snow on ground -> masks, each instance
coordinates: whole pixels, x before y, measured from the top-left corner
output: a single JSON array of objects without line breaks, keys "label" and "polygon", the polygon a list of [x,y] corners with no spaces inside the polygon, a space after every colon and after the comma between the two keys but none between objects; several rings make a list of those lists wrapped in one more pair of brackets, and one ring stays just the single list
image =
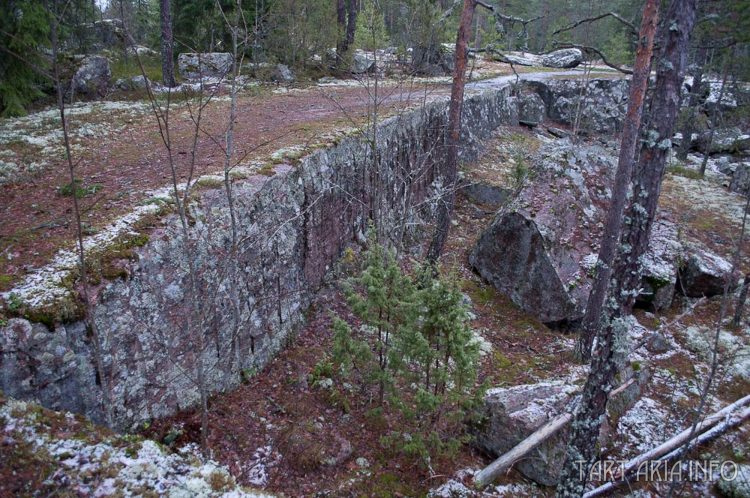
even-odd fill
[{"label": "snow on ground", "polygon": [[[0,184],[19,181],[40,173],[53,162],[60,160],[64,155],[64,145],[59,113],[56,107],[17,118],[0,120]],[[71,147],[75,152],[83,149],[78,142],[86,138],[101,139],[121,131],[128,125],[128,121],[150,111],[150,104],[143,102],[121,101],[104,101],[73,104],[66,108],[66,120],[68,124]]]},{"label": "snow on ground", "polygon": [[[29,444],[37,458],[48,459],[56,470],[44,484],[59,490],[70,489],[78,496],[115,496],[132,497],[150,493],[172,498],[205,497],[268,497],[268,495],[238,487],[228,470],[212,461],[203,459],[195,446],[185,446],[177,453],[170,453],[153,441],[115,435],[96,442],[91,427],[82,431],[76,426],[74,417],[70,414],[63,415],[39,409],[35,404],[10,399],[0,405],[0,418],[3,422],[3,445],[21,447]],[[59,434],[76,433],[76,437],[66,438]],[[59,424],[63,426],[57,430],[52,428]]]}]

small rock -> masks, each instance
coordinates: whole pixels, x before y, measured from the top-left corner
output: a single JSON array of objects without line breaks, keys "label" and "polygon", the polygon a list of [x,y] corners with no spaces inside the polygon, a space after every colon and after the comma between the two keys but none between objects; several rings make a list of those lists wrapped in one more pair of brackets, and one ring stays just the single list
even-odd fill
[{"label": "small rock", "polygon": [[654,332],[648,339],[646,343],[646,347],[649,352],[656,354],[662,354],[667,352],[670,348],[670,343],[663,334],[659,332]]},{"label": "small rock", "polygon": [[356,464],[361,468],[368,468],[370,465],[369,461],[366,458],[362,457],[358,457],[355,461]]}]

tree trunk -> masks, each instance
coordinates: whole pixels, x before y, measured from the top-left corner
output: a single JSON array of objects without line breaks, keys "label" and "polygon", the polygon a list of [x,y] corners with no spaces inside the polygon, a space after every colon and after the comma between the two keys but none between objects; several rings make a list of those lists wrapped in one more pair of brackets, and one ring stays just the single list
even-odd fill
[{"label": "tree trunk", "polygon": [[650,114],[650,121],[642,127],[646,134],[634,178],[632,202],[623,219],[623,235],[603,317],[605,322],[597,335],[597,348],[573,423],[566,458],[557,490],[558,497],[581,496],[584,492],[589,470],[597,457],[596,446],[602,418],[605,411],[607,398],[621,364],[629,352],[625,338],[629,328],[624,316],[632,309],[640,286],[641,270],[640,261],[648,246],[649,237],[654,218],[667,157],[670,152],[675,120],[679,108],[680,92],[689,40],[695,20],[696,0],[671,0],[660,34],[660,59],[656,65],[657,73]]},{"label": "tree trunk", "polygon": [[348,7],[346,33],[346,38],[347,48],[351,46],[354,42],[358,9],[357,8],[357,0],[348,0]]},{"label": "tree trunk", "polygon": [[597,274],[588,301],[581,328],[581,334],[577,344],[576,355],[583,360],[589,360],[594,335],[601,324],[603,307],[615,259],[622,226],[622,219],[625,209],[628,191],[633,173],[636,149],[639,139],[638,133],[640,126],[644,101],[650,73],[654,39],[658,15],[658,0],[649,0],[644,7],[643,17],[628,101],[628,108],[623,130],[618,163],[612,197],[612,202],[607,215],[606,227],[598,257]]},{"label": "tree trunk", "polygon": [[174,75],[173,52],[173,42],[172,25],[170,7],[170,0],[160,0],[161,39],[161,54],[162,62],[163,84],[169,87],[174,87],[176,83]]},{"label": "tree trunk", "polygon": [[458,149],[460,140],[461,124],[461,114],[463,101],[465,81],[465,74],[468,58],[468,46],[473,16],[476,5],[476,0],[464,0],[459,26],[456,43],[455,64],[447,128],[447,140],[443,171],[445,181],[444,185],[447,191],[438,202],[436,221],[436,230],[427,253],[427,259],[434,267],[442,252],[447,238],[455,201],[455,192],[458,164]]},{"label": "tree trunk", "polygon": [[701,91],[703,71],[706,63],[707,51],[706,47],[699,47],[696,56],[696,68],[693,74],[693,82],[691,88],[688,106],[689,110],[689,116],[685,121],[684,125],[681,131],[682,135],[682,141],[676,155],[678,159],[685,161],[691,147],[692,135],[695,128],[694,123],[696,117],[702,91]]},{"label": "tree trunk", "polygon": [[346,4],[347,0],[336,0],[337,24],[338,28],[337,43],[337,59],[340,59],[348,49],[348,46],[346,42],[346,28],[347,20],[346,11],[347,13]]},{"label": "tree trunk", "polygon": [[750,285],[750,273],[745,275],[739,296],[738,297],[735,308],[735,312],[733,318],[733,323],[734,327],[739,327],[741,322],[744,308],[747,297],[748,292],[748,288]]},{"label": "tree trunk", "polygon": [[707,165],[714,139],[716,129],[718,125],[718,117],[720,106],[724,96],[726,83],[728,75],[733,59],[733,51],[732,56],[726,61],[724,66],[721,85],[718,99],[712,111],[710,124],[711,128],[707,143],[704,144],[705,149],[703,152],[703,157],[700,169],[700,176],[704,177]]}]

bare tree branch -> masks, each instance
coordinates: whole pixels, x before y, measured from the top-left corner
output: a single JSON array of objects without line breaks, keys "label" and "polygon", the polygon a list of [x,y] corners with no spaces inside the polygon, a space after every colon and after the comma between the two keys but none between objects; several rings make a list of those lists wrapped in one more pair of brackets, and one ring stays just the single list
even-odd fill
[{"label": "bare tree branch", "polygon": [[600,50],[595,47],[570,43],[564,43],[556,42],[554,45],[559,48],[577,48],[583,51],[593,52],[599,56],[604,64],[622,73],[632,75],[633,71],[629,69],[617,65],[608,61],[605,56]]},{"label": "bare tree branch", "polygon": [[581,19],[567,26],[555,30],[552,34],[553,36],[573,29],[578,26],[585,23],[597,21],[607,17],[611,17],[628,26],[633,36],[637,36],[637,30],[634,24],[626,20],[621,16],[614,12],[608,12],[598,16],[590,17]]}]

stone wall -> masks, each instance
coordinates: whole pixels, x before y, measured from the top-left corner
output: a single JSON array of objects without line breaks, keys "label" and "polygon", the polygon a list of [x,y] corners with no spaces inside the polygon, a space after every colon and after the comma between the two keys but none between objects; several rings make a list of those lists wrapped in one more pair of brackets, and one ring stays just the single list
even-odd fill
[{"label": "stone wall", "polygon": [[[127,429],[144,420],[166,416],[198,402],[198,364],[203,364],[203,383],[212,393],[229,389],[241,382],[242,377],[262,367],[292,336],[303,320],[304,313],[327,273],[347,245],[363,235],[370,219],[375,219],[380,233],[397,240],[416,218],[428,222],[432,212],[427,201],[436,189],[448,107],[444,100],[384,121],[378,128],[375,155],[365,139],[350,136],[331,148],[317,150],[295,165],[276,165],[274,177],[258,175],[234,183],[238,245],[234,255],[228,204],[222,188],[197,189],[189,202],[189,239],[184,241],[179,217],[167,214],[149,234],[149,240],[124,265],[127,276],[98,285],[91,314],[100,338],[106,383],[97,378],[91,336],[82,321],[56,324],[52,327],[15,317],[0,329],[0,388],[11,397],[39,400],[46,407],[82,413],[97,421],[103,421],[103,385],[108,386],[116,428]],[[463,156],[468,159],[491,130],[516,119],[515,100],[506,88],[471,96],[465,101]],[[189,264],[195,265],[190,279]]]}]

